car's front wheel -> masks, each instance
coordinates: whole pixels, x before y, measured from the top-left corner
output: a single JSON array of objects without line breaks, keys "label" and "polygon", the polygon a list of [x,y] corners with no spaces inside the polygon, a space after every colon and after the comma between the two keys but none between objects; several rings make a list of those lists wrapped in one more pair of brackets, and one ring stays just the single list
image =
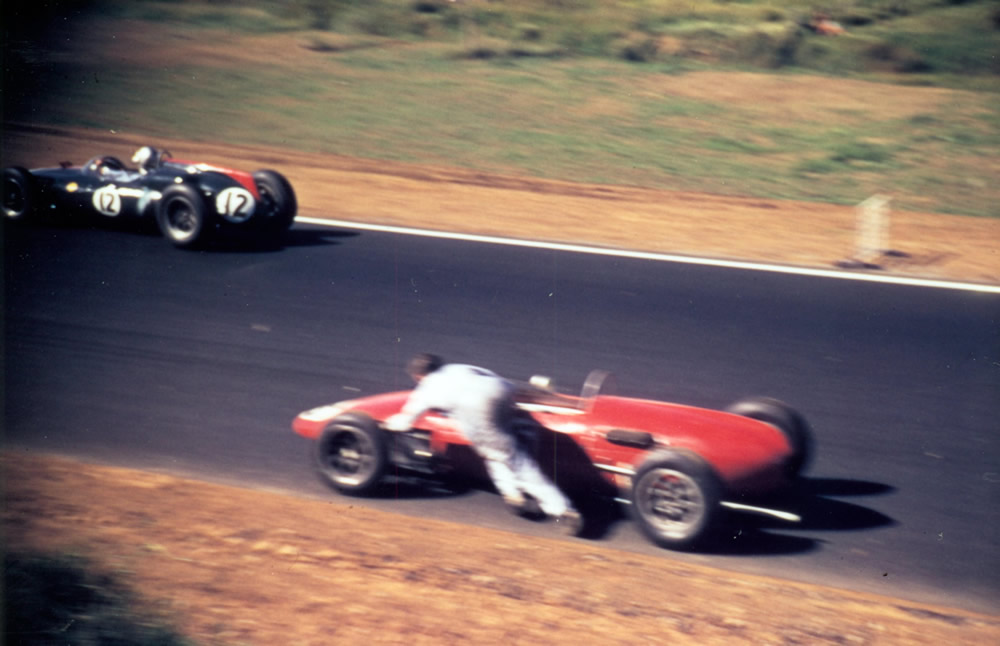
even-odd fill
[{"label": "car's front wheel", "polygon": [[374,420],[366,415],[346,412],[334,419],[314,443],[313,452],[314,462],[320,479],[328,485],[343,493],[359,495],[371,492],[384,476],[388,461],[386,443],[382,430]]},{"label": "car's front wheel", "polygon": [[157,223],[162,234],[174,245],[181,248],[192,248],[206,240],[209,233],[208,215],[204,200],[195,188],[186,184],[178,184],[168,188],[163,192],[157,208]]},{"label": "car's front wheel", "polygon": [[2,205],[5,220],[20,222],[30,218],[36,207],[36,191],[35,182],[29,171],[20,167],[11,167],[3,169],[3,182]]},{"label": "car's front wheel", "polygon": [[283,235],[291,226],[297,213],[297,199],[294,191],[289,181],[281,174],[272,170],[259,170],[253,173],[253,177],[264,207],[263,212],[262,235],[267,237]]},{"label": "car's front wheel", "polygon": [[722,488],[718,477],[705,461],[695,454],[679,451],[661,451],[648,458],[639,468],[633,479],[632,492],[633,510],[641,529],[655,544],[672,549],[687,549],[695,546],[711,534],[718,521]]}]

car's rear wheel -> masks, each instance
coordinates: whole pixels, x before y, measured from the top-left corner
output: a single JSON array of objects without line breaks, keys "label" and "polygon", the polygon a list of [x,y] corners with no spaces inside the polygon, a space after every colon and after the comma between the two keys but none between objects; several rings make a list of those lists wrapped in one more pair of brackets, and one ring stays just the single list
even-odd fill
[{"label": "car's rear wheel", "polygon": [[703,459],[694,454],[678,451],[662,451],[653,455],[642,464],[633,478],[632,493],[633,510],[641,529],[655,544],[672,549],[689,549],[704,541],[716,526],[720,515],[721,485],[718,477]]},{"label": "car's rear wheel", "polygon": [[368,493],[376,487],[384,475],[388,462],[386,443],[382,430],[374,420],[366,415],[346,412],[332,421],[315,442],[313,448],[314,462],[320,479],[328,485],[343,493],[359,495]]},{"label": "car's rear wheel", "polygon": [[36,188],[34,179],[28,170],[20,167],[11,167],[3,170],[3,181],[2,206],[5,220],[15,222],[25,221],[30,218],[36,207]]},{"label": "car's rear wheel", "polygon": [[265,219],[262,225],[262,234],[267,237],[283,235],[291,226],[297,213],[297,201],[295,193],[289,181],[281,174],[272,170],[259,170],[253,173],[254,180],[264,206],[263,212]]},{"label": "car's rear wheel", "polygon": [[204,201],[196,189],[188,184],[179,184],[168,188],[163,192],[157,208],[157,223],[162,234],[174,245],[181,248],[192,248],[205,241],[209,234],[209,225],[207,211]]},{"label": "car's rear wheel", "polygon": [[737,401],[728,407],[726,411],[767,423],[775,427],[785,436],[792,448],[792,454],[786,465],[786,475],[791,478],[797,478],[806,467],[811,459],[813,451],[813,440],[811,431],[803,416],[792,407],[776,399],[764,397],[751,397]]}]

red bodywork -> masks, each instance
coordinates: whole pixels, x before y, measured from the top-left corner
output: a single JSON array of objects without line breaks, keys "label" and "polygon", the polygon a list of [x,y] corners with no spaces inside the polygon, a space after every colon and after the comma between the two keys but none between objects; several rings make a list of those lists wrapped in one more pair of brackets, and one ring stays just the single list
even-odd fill
[{"label": "red bodywork", "polygon": [[262,199],[252,174],[248,172],[210,164],[177,159],[171,157],[168,161],[173,163],[191,166],[203,171],[215,172],[229,176],[240,184],[250,192],[257,200]]},{"label": "red bodywork", "polygon": [[[750,418],[719,411],[663,402],[607,395],[599,395],[585,399],[550,393],[542,399],[519,400],[523,411],[541,426],[559,436],[571,438],[603,476],[620,490],[628,490],[632,475],[648,456],[660,449],[686,450],[699,456],[713,469],[729,492],[738,495],[767,493],[785,484],[785,465],[794,452],[784,434],[772,425]],[[370,396],[304,412],[293,421],[293,429],[305,438],[316,439],[336,416],[347,411],[364,412],[380,423],[401,410],[409,391]],[[448,417],[431,412],[418,419],[415,428],[431,433],[431,449],[435,455],[443,456],[451,446],[468,446],[468,442]],[[608,431],[628,431],[651,434],[652,446],[638,446],[608,441]]]}]

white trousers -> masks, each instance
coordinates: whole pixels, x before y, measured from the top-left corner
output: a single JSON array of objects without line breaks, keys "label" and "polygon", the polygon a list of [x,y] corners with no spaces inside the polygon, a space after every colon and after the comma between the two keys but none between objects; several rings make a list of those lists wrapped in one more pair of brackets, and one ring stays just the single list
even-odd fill
[{"label": "white trousers", "polygon": [[470,400],[473,404],[464,406],[455,411],[453,417],[465,436],[471,441],[479,455],[484,459],[488,473],[498,491],[506,498],[517,500],[528,494],[536,500],[543,513],[549,516],[560,516],[572,507],[567,497],[543,474],[531,453],[518,439],[514,430],[514,411],[513,388],[508,381],[497,378],[476,380],[474,392],[471,386],[467,386],[467,392],[473,395]]},{"label": "white trousers", "polygon": [[549,516],[558,517],[571,508],[571,503],[558,487],[543,474],[535,460],[522,449],[518,448],[507,460],[485,459],[486,468],[496,488],[504,498],[518,499],[528,494],[536,500],[543,513]]}]

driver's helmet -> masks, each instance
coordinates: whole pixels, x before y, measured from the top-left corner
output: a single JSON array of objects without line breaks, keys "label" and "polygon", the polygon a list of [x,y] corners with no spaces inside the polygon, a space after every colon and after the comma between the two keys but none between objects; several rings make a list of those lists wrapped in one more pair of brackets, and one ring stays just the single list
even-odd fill
[{"label": "driver's helmet", "polygon": [[132,158],[132,162],[138,165],[139,169],[145,173],[157,167],[160,159],[160,153],[154,148],[150,146],[143,146],[136,151]]}]

